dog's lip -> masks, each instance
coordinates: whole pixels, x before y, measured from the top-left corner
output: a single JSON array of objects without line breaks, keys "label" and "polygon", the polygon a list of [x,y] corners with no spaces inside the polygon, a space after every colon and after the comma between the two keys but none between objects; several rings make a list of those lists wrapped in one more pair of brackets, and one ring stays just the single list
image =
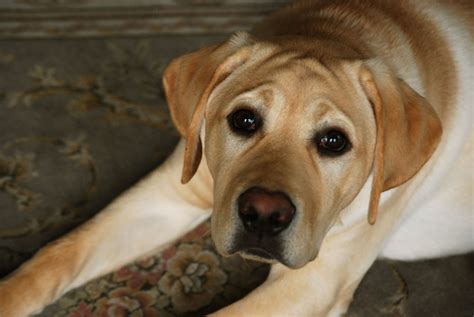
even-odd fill
[{"label": "dog's lip", "polygon": [[253,247],[251,248],[247,248],[243,250],[242,251],[247,254],[257,256],[264,259],[272,260],[276,260],[276,257],[266,250],[257,247]]}]

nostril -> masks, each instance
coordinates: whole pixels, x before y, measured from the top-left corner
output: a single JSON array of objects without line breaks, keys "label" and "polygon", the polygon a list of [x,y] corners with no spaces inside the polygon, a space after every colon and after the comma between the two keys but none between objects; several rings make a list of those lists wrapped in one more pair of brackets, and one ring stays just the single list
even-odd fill
[{"label": "nostril", "polygon": [[285,211],[281,212],[282,211],[277,211],[270,215],[269,221],[272,225],[279,226],[284,225],[290,222],[291,221],[292,213],[290,212]]},{"label": "nostril", "polygon": [[259,220],[259,216],[255,208],[251,207],[247,207],[239,211],[240,218],[241,218],[243,222],[245,227],[252,231],[254,231]]}]

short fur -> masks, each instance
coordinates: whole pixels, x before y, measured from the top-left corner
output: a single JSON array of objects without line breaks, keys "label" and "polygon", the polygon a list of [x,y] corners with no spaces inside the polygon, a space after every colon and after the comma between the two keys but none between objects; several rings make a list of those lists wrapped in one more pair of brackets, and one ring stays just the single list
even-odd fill
[{"label": "short fur", "polygon": [[[165,163],[87,223],[59,240],[48,245],[0,284],[0,317],[19,317],[38,312],[69,290],[140,257],[162,248],[212,214],[212,234],[218,251],[224,255],[238,253],[245,257],[274,263],[271,274],[265,283],[241,300],[215,313],[219,316],[339,316],[345,312],[360,281],[377,256],[410,260],[473,251],[472,158],[473,154],[472,101],[474,7],[472,1],[316,0],[298,2],[273,14],[251,33],[239,32],[226,42],[174,59],[165,71],[164,84],[173,121],[184,139]],[[272,260],[251,254],[242,246],[245,230],[237,214],[237,199],[245,190],[255,186],[285,193],[295,205],[296,213],[289,227],[270,243],[259,241],[251,242],[278,255]],[[319,154],[313,141],[315,132],[335,126],[345,131],[352,143],[352,149],[340,157],[327,158]],[[240,107],[261,113],[264,122],[261,130],[250,138],[239,137],[228,127],[227,116]],[[123,250],[123,240],[132,247]],[[127,231],[131,224],[140,230]]]}]

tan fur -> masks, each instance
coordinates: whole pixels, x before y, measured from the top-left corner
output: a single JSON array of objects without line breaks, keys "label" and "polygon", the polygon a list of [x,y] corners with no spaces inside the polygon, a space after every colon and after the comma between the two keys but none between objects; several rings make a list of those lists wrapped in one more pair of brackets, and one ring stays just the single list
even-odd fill
[{"label": "tan fur", "polygon": [[[469,94],[465,89],[468,76],[462,66],[472,70],[472,61],[467,60],[463,44],[449,37],[457,33],[471,44],[473,26],[472,1],[306,0],[295,3],[271,15],[251,33],[239,32],[226,42],[174,59],[164,73],[164,84],[172,118],[183,139],[167,162],[87,224],[58,242],[47,247],[0,285],[0,317],[19,317],[38,311],[66,291],[135,258],[164,246],[206,217],[212,204],[212,235],[218,251],[225,256],[239,252],[243,257],[275,263],[267,281],[247,297],[217,312],[216,316],[340,316],[346,311],[357,285],[398,226],[401,218],[419,210],[443,212],[451,203],[444,200],[444,192],[439,194],[441,206],[423,208],[427,196],[435,191],[437,182],[453,188],[452,197],[465,197],[456,201],[465,220],[469,212],[465,175],[453,179],[446,177],[453,168],[469,170],[466,158],[472,148],[472,123],[465,120],[470,115]],[[238,216],[236,200],[245,190],[255,186],[285,193],[296,207],[295,217],[290,226],[278,236],[280,263],[251,254],[237,245],[245,231]],[[315,138],[320,131],[337,128],[351,139],[352,149],[337,158],[324,156],[316,149]],[[251,109],[263,117],[262,129],[250,137],[237,136],[229,127],[227,118],[237,109]],[[136,247],[133,254],[120,252],[119,248],[125,224],[140,227],[126,238]],[[451,246],[454,253],[472,249],[464,233],[459,250]],[[443,213],[443,227],[453,219]],[[436,253],[438,241],[432,254],[449,254],[446,250]],[[413,243],[397,249],[413,249]],[[449,23],[456,31],[443,29]],[[459,221],[456,228],[466,228]],[[420,227],[427,225],[418,219]]]},{"label": "tan fur", "polygon": [[[391,78],[385,74],[379,74],[377,80],[368,69],[361,69],[360,79],[367,95],[373,106],[377,128],[377,138],[374,156],[374,173],[372,195],[369,211],[369,223],[374,224],[376,220],[377,210],[381,192],[401,185],[415,175],[431,156],[439,142],[442,130],[440,120],[429,103],[415,92],[404,81]],[[379,78],[383,76],[387,78]]]}]

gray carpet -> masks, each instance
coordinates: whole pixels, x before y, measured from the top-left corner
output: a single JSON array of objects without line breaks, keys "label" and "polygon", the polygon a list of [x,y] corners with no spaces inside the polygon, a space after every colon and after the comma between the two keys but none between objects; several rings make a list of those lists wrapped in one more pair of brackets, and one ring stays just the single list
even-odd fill
[{"label": "gray carpet", "polygon": [[[218,36],[154,36],[156,37],[58,40],[5,40],[0,42],[0,231],[0,276],[6,275],[43,245],[88,219],[115,197],[160,163],[174,147],[178,137],[171,124],[160,84],[163,67],[171,57],[222,38]],[[224,260],[216,254],[208,235],[208,223],[168,250],[147,261],[133,264],[68,294],[41,316],[97,316],[111,309],[119,316],[164,316],[183,315],[196,316],[224,305],[244,295],[263,280],[268,270],[266,266],[250,263],[243,265],[240,259]],[[461,256],[411,263],[379,261],[374,264],[358,290],[348,316],[474,316],[474,254]],[[169,275],[164,264],[172,260],[184,268],[193,261],[211,267],[210,275],[202,277],[213,282],[206,285],[213,288],[212,296],[203,297],[198,293],[172,293],[166,283],[178,283],[179,277]],[[112,307],[115,299],[125,297],[136,300],[137,305],[124,308]],[[201,256],[183,258],[192,251]]]}]

